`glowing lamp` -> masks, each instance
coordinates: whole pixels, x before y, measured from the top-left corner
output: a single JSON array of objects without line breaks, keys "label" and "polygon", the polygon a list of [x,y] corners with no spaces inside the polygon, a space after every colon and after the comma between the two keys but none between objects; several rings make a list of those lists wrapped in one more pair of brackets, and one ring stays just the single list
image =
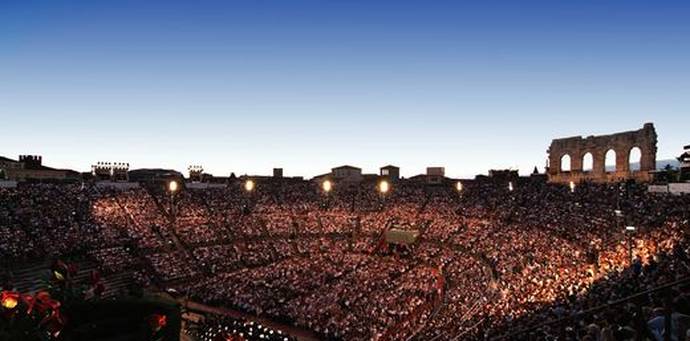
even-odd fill
[{"label": "glowing lamp", "polygon": [[387,180],[382,180],[379,184],[379,189],[380,193],[384,194],[388,192],[390,189],[390,185]]},{"label": "glowing lamp", "polygon": [[576,185],[575,184],[573,181],[570,181],[569,185],[571,192],[575,192]]},{"label": "glowing lamp", "polygon": [[249,179],[250,180],[245,181],[244,185],[244,189],[248,192],[250,192],[254,190],[255,188],[255,184],[253,180]]},{"label": "glowing lamp", "polygon": [[153,331],[157,332],[163,328],[167,325],[167,319],[166,315],[158,314],[154,314],[148,317],[148,321],[149,325]]},{"label": "glowing lamp", "polygon": [[634,226],[626,226],[626,231],[634,232],[636,229],[636,227]]},{"label": "glowing lamp", "polygon": [[513,191],[514,189],[513,182],[511,182],[513,181],[509,182],[508,187],[509,191]]},{"label": "glowing lamp", "polygon": [[0,304],[1,304],[3,308],[10,310],[15,308],[18,305],[19,301],[19,294],[15,293],[7,292],[2,292],[0,300]]},{"label": "glowing lamp", "polygon": [[333,186],[331,181],[329,180],[325,180],[324,182],[323,180],[322,187],[323,191],[327,193],[331,191]]},{"label": "glowing lamp", "polygon": [[168,185],[168,189],[171,193],[175,193],[178,190],[179,186],[177,182],[178,181],[172,180],[174,181],[170,181]]},{"label": "glowing lamp", "polygon": [[460,192],[463,190],[463,186],[462,182],[458,181],[456,184],[456,189],[459,193]]}]

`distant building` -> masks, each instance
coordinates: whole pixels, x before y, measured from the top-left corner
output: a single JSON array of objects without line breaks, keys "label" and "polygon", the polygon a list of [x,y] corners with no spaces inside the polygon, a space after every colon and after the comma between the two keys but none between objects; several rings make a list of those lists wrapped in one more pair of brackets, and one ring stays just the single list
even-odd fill
[{"label": "distant building", "polygon": [[31,155],[20,155],[18,160],[14,160],[0,156],[0,169],[7,180],[17,181],[36,180],[42,181],[46,180],[50,181],[55,180],[80,180],[80,173],[72,170],[51,168],[43,165],[41,156]]},{"label": "distant building", "polygon": [[432,184],[442,184],[445,178],[445,168],[443,167],[427,167],[426,172],[427,183]]},{"label": "distant building", "polygon": [[510,182],[517,183],[519,178],[519,174],[517,170],[508,169],[498,170],[493,169],[488,171],[488,178],[492,181],[499,183],[508,183]]},{"label": "distant building", "polygon": [[188,172],[189,180],[192,182],[203,182],[204,180],[204,175],[205,175],[203,166],[199,165],[191,165],[189,166],[188,167]]},{"label": "distant building", "polygon": [[91,175],[96,179],[102,181],[128,181],[129,163],[119,162],[98,162],[94,165],[91,166],[92,170]]},{"label": "distant building", "polygon": [[[270,183],[274,184],[293,183],[304,181],[304,178],[301,176],[289,177],[285,177],[283,172],[283,168],[272,168],[272,175],[250,175],[246,174],[239,177],[238,179],[243,182],[249,179],[253,181],[257,184],[261,184]],[[229,183],[234,181],[232,174]]]},{"label": "distant building", "polygon": [[445,168],[443,167],[428,167],[427,166],[426,171],[427,176],[445,176]]},{"label": "distant building", "polygon": [[400,168],[392,165],[386,165],[388,166],[381,167],[380,170],[380,176],[389,178],[391,180],[395,181],[399,179],[400,177]]},{"label": "distant building", "polygon": [[354,166],[344,165],[345,166],[336,167],[332,169],[331,174],[333,178],[337,181],[350,182],[360,182],[362,179],[362,169]]},{"label": "distant building", "polygon": [[518,171],[517,170],[507,169],[501,170],[497,170],[491,169],[493,170],[489,170],[489,177],[497,179],[505,179],[509,178],[511,179],[515,179],[519,177]]},{"label": "distant building", "polygon": [[378,174],[362,174],[362,169],[360,168],[348,165],[345,165],[337,167],[331,169],[331,172],[315,176],[310,180],[314,182],[320,183],[326,180],[343,183],[357,183],[361,182],[365,180],[374,180],[374,181],[378,178]]},{"label": "distant building", "polygon": [[681,169],[690,170],[690,145],[686,145],[684,148],[684,152],[678,159],[680,166]]},{"label": "distant building", "polygon": [[426,173],[413,176],[408,179],[409,181],[416,182],[421,182],[425,183],[429,185],[436,185],[443,184],[451,180],[445,177],[445,167],[427,167]]},{"label": "distant building", "polygon": [[173,179],[180,181],[183,179],[183,175],[175,170],[167,169],[140,169],[130,170],[128,174],[130,181],[137,182],[166,182]]},{"label": "distant building", "polygon": [[333,178],[332,173],[329,172],[329,173],[322,174],[314,176],[311,180],[312,181],[317,183],[321,183],[326,180],[333,181]]},{"label": "distant building", "polygon": [[547,173],[539,173],[538,169],[535,165],[533,172],[530,175],[530,180],[538,182],[546,182],[548,179]]},{"label": "distant building", "polygon": [[18,161],[3,157],[0,157],[0,170],[2,170],[4,175],[9,179],[9,173],[23,168],[23,165],[20,163]]},{"label": "distant building", "polygon": [[676,159],[679,161],[679,165],[680,177],[682,180],[689,179],[690,177],[690,145],[686,145],[684,148],[684,153],[683,153]]}]

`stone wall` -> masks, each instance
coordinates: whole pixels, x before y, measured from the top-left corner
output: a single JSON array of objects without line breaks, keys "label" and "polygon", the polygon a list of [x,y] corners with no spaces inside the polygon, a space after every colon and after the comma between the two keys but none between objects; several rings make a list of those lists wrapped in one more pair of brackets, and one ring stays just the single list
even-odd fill
[{"label": "stone wall", "polygon": [[[571,181],[578,183],[583,181],[602,182],[614,182],[632,179],[641,182],[651,181],[652,177],[651,171],[656,169],[657,135],[653,123],[645,123],[642,129],[608,135],[582,137],[578,136],[553,140],[547,152],[549,156],[548,176],[551,183],[567,183]],[[615,170],[608,170],[605,165],[606,155],[611,149],[616,153]],[[593,161],[592,170],[583,170],[583,159],[590,152]],[[630,152],[636,147],[640,149],[641,156],[640,160],[630,160]],[[570,159],[571,165],[570,170],[563,169],[561,162],[567,154]],[[631,170],[631,162],[640,162],[639,170]]]}]

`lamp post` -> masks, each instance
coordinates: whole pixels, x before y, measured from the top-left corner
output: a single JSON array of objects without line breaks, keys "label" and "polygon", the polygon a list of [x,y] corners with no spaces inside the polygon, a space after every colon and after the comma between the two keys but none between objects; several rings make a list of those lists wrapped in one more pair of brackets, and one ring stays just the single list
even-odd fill
[{"label": "lamp post", "polygon": [[255,191],[256,187],[256,183],[251,179],[246,179],[242,186],[244,190],[247,195],[247,200],[244,206],[243,210],[243,214],[249,214],[250,211],[254,204],[253,201],[253,192]]},{"label": "lamp post", "polygon": [[333,185],[331,181],[330,180],[326,180],[322,182],[322,188],[325,194],[327,195],[331,192]]},{"label": "lamp post", "polygon": [[177,181],[176,180],[172,180],[168,183],[167,190],[168,188],[169,198],[169,205],[171,223],[172,221],[173,223],[176,217],[176,211],[174,203],[174,198],[179,189],[179,185]]},{"label": "lamp post", "polygon": [[383,180],[379,182],[378,187],[379,192],[383,195],[384,195],[389,192],[390,188],[390,185],[388,181],[387,180]]},{"label": "lamp post", "polygon": [[628,235],[627,237],[629,258],[632,264],[633,260],[634,262],[633,255],[633,245],[632,245],[634,233],[636,232],[636,227],[634,226],[626,226],[625,229]]},{"label": "lamp post", "polygon": [[244,187],[245,191],[249,193],[253,192],[256,186],[254,181],[251,179],[249,179],[244,182]]},{"label": "lamp post", "polygon": [[[618,208],[614,210],[615,217],[616,223],[616,228],[622,227],[623,225],[621,221],[623,217],[623,213],[621,209],[620,208],[620,202],[619,200],[617,204]],[[629,237],[627,233],[627,228],[625,228],[623,232],[625,238],[628,245],[629,256],[632,253],[631,248]]]},{"label": "lamp post", "polygon": [[330,206],[330,192],[331,192],[333,188],[333,183],[329,180],[327,179],[322,182],[321,186],[323,193],[325,197],[324,208],[326,208]]},{"label": "lamp post", "polygon": [[377,187],[380,194],[383,200],[385,206],[386,196],[387,194],[390,190],[390,183],[386,180],[384,179],[379,182]]}]

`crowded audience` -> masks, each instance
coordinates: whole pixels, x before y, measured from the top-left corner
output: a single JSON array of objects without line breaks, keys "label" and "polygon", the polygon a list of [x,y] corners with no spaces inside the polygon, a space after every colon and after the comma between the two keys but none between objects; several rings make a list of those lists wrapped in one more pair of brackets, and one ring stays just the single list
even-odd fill
[{"label": "crowded audience", "polygon": [[[578,185],[576,189],[529,179],[516,180],[511,189],[503,181],[480,179],[466,182],[460,192],[452,183],[434,186],[406,179],[393,184],[391,192],[378,193],[373,182],[339,186],[327,194],[311,181],[282,182],[274,180],[259,182],[253,191],[244,191],[239,181],[222,188],[185,189],[173,194],[153,185],[134,189],[106,189],[87,184],[24,184],[12,189],[0,188],[0,254],[5,264],[75,255],[92,259],[105,274],[133,271],[138,284],[160,289],[172,288],[201,303],[233,309],[309,330],[326,339],[361,340],[393,340],[415,337],[426,340],[513,338],[613,340],[636,337],[662,341],[668,309],[676,322],[690,319],[690,282],[681,282],[690,275],[688,228],[690,197],[649,193],[644,185],[632,183]],[[415,243],[399,245],[384,238],[390,229],[420,232]],[[226,327],[246,335],[235,321],[213,324],[203,335],[227,331]],[[684,339],[688,325],[673,322],[672,332]],[[633,301],[628,297],[646,291],[650,292]],[[678,280],[679,284],[659,289]]]}]

